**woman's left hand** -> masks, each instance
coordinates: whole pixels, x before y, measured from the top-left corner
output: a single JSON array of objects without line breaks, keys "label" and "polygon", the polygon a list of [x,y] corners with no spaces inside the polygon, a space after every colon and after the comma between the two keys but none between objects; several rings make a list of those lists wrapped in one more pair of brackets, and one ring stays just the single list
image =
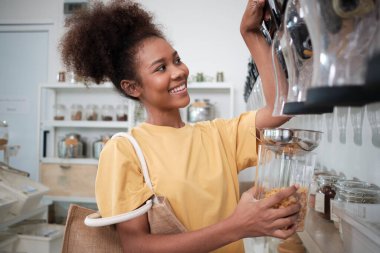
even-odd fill
[{"label": "woman's left hand", "polygon": [[241,33],[244,34],[250,32],[258,32],[260,31],[260,27],[264,18],[266,19],[270,17],[268,12],[265,13],[265,18],[264,15],[264,8],[266,0],[248,0],[246,8],[241,21],[240,28]]}]

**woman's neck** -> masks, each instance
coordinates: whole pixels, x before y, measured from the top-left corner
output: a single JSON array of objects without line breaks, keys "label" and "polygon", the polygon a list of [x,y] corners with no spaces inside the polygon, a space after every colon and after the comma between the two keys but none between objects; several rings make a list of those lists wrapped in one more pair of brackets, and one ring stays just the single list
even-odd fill
[{"label": "woman's neck", "polygon": [[164,111],[148,110],[147,108],[147,118],[146,123],[153,124],[151,125],[166,126],[176,128],[180,128],[184,126],[186,124],[182,121],[179,109],[174,110],[170,111]]}]

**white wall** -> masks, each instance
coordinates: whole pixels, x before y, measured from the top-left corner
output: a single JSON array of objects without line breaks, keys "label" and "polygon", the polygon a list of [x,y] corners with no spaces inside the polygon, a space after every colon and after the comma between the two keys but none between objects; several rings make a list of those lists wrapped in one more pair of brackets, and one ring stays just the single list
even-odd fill
[{"label": "white wall", "polygon": [[[205,1],[199,0],[188,1],[170,0],[138,0],[148,11],[153,13],[156,22],[162,25],[163,30],[189,68],[191,75],[199,72],[214,77],[218,71],[224,71],[225,81],[235,85],[235,115],[245,110],[243,99],[243,93],[248,61],[249,53],[239,32],[239,26],[242,14],[245,8],[246,0],[209,0]],[[0,0],[0,21],[33,22],[47,20],[54,22],[54,41],[58,47],[58,42],[64,31],[63,0]],[[49,74],[49,80],[54,80],[58,71],[62,68],[58,53],[50,59],[51,70]],[[66,1],[74,2],[73,0]]]}]

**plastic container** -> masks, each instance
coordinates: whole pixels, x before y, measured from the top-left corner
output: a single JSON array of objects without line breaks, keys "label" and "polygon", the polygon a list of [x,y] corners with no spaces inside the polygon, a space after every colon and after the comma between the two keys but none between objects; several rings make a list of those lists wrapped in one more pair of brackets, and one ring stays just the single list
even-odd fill
[{"label": "plastic container", "polygon": [[13,227],[10,231],[17,233],[19,239],[17,243],[15,248],[16,252],[41,253],[57,253],[61,252],[63,242],[64,226],[55,224],[30,224],[28,225],[24,225]]},{"label": "plastic container", "polygon": [[17,234],[6,232],[0,232],[0,252],[3,253],[14,253],[15,251],[16,243],[18,242],[18,238]]},{"label": "plastic container", "polygon": [[27,177],[21,176],[11,172],[7,172],[2,170],[0,173],[0,186],[8,190],[18,201],[10,208],[9,212],[15,215],[19,215],[35,208],[39,205],[42,198],[49,190],[47,187]]},{"label": "plastic container", "polygon": [[0,186],[0,222],[4,220],[8,215],[9,212],[13,205],[17,202],[17,198],[15,198],[9,190],[1,185]]}]

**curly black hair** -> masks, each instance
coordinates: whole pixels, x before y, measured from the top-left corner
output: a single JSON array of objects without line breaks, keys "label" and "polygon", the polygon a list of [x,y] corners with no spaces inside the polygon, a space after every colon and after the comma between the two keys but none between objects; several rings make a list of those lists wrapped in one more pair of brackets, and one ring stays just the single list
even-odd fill
[{"label": "curly black hair", "polygon": [[163,33],[159,29],[157,25],[153,23],[153,19],[152,15],[143,9],[140,5],[129,0],[114,0],[107,4],[97,1],[92,2],[89,7],[74,13],[71,17],[67,19],[65,26],[68,30],[63,37],[60,43],[60,50],[63,62],[67,68],[73,71],[79,76],[88,81],[99,83],[110,79],[114,85],[121,93],[130,98],[137,99],[126,94],[123,90],[120,83],[123,79],[140,81],[136,70],[137,60],[135,56],[139,45],[145,38],[154,37],[164,38]]}]

